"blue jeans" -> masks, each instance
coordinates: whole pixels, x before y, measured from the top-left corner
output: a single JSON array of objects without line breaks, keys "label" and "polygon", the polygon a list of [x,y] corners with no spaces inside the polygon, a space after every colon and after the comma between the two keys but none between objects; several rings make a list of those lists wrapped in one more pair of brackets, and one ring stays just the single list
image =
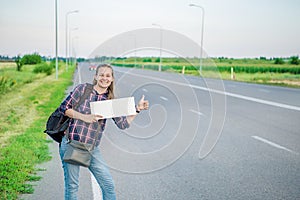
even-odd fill
[{"label": "blue jeans", "polygon": [[[111,175],[100,153],[100,149],[96,147],[92,152],[92,157],[91,164],[89,169],[94,176],[97,181],[102,192],[103,200],[115,200],[116,196],[114,188],[114,183]],[[67,143],[67,139],[64,137],[60,146],[60,150],[59,150],[63,168],[64,172],[65,190],[65,200],[77,200],[77,196],[79,185],[79,174],[80,166],[67,163],[62,160],[63,156],[66,150]]]}]

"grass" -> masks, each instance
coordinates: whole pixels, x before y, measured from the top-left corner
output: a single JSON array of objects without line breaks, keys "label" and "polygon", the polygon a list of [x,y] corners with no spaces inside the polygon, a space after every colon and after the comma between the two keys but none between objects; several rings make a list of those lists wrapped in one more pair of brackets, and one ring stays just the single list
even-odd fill
[{"label": "grass", "polygon": [[[221,78],[224,80],[231,80],[243,82],[266,84],[293,87],[300,87],[300,66],[291,64],[287,61],[282,65],[274,64],[274,60],[256,59],[223,59],[215,58],[213,59],[203,59],[202,76],[208,78]],[[169,58],[162,58],[162,71],[177,73],[182,73],[183,66],[185,66],[185,74],[199,76],[199,59]],[[112,62],[112,64],[120,66],[141,68],[153,70],[158,70],[159,63],[159,59],[153,58],[128,58],[126,59],[117,59]],[[231,66],[234,70],[234,79],[231,78]]]},{"label": "grass", "polygon": [[17,66],[15,62],[0,62],[0,69],[7,68],[15,68],[16,70]]},{"label": "grass", "polygon": [[[50,159],[46,136],[43,132],[45,128],[45,124],[49,115],[58,106],[65,95],[65,90],[67,86],[71,84],[74,67],[67,72],[60,71],[59,79],[56,81],[54,76],[49,76],[32,73],[33,67],[32,66],[20,73],[29,74],[32,78],[32,82],[21,85],[17,84],[12,90],[6,91],[5,95],[1,95],[0,100],[0,109],[1,113],[0,120],[0,200],[17,199],[19,194],[24,193],[33,193],[32,185],[25,182],[39,180],[40,177],[35,176],[35,165]],[[7,67],[5,73],[9,74],[12,68]],[[28,77],[20,78],[19,83]],[[5,69],[2,66],[1,70]]]}]

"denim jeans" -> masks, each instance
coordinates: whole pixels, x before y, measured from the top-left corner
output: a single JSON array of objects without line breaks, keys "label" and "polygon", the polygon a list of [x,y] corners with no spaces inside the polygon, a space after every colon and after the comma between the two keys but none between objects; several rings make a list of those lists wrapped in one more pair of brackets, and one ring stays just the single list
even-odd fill
[{"label": "denim jeans", "polygon": [[[94,176],[97,181],[102,192],[103,200],[115,200],[116,196],[114,188],[114,183],[111,175],[101,155],[99,148],[95,147],[95,148],[92,152],[92,157],[91,164],[89,169]],[[67,163],[62,160],[63,156],[65,152],[67,144],[67,139],[64,137],[60,146],[60,155],[64,172],[65,190],[65,200],[77,200],[77,196],[79,185],[79,174],[80,166]]]}]

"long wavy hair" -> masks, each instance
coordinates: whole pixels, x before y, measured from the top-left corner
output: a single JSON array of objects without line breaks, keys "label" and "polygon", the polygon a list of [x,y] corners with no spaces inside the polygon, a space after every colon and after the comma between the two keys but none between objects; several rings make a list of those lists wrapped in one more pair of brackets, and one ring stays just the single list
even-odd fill
[{"label": "long wavy hair", "polygon": [[[113,80],[110,86],[109,86],[107,90],[108,92],[108,99],[113,99],[115,98],[114,91],[114,82]],[[100,68],[105,68],[103,67],[110,68],[112,72],[112,76],[114,79],[114,72],[112,66],[108,64],[101,64],[97,66],[96,72],[96,76],[97,76]],[[94,77],[93,84],[94,85],[98,84],[97,83],[97,81]]]}]

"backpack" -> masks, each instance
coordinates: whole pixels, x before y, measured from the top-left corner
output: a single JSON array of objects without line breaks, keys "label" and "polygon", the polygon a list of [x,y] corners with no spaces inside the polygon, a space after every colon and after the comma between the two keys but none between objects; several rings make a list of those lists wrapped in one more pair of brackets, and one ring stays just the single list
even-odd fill
[{"label": "backpack", "polygon": [[[66,116],[59,111],[59,108],[57,108],[49,117],[46,124],[46,130],[43,132],[49,135],[52,139],[59,143],[61,143],[63,136],[64,138],[64,133],[67,128],[68,128],[70,119],[68,116]],[[82,96],[80,98],[79,102],[76,104],[75,104],[73,109],[76,110],[84,101],[92,91],[93,89],[93,85],[91,84],[87,84],[87,85]]]}]

